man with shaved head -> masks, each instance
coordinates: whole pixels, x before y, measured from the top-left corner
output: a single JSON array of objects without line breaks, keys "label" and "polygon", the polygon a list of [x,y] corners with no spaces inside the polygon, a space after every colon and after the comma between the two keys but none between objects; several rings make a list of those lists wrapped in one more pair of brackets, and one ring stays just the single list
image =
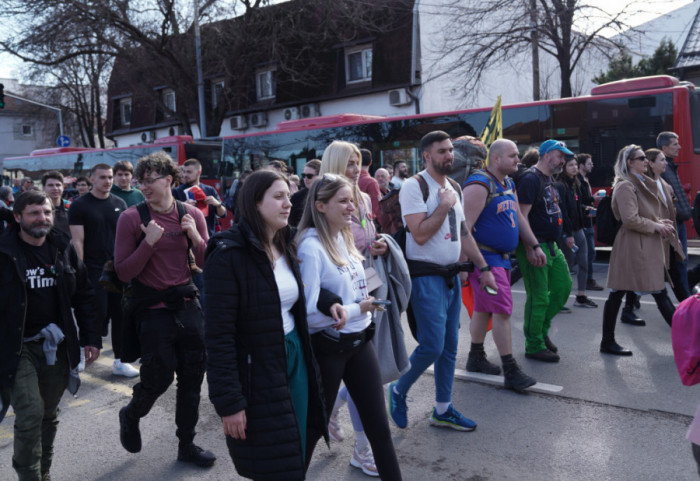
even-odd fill
[{"label": "man with shaved head", "polygon": [[[478,266],[484,266],[468,274],[474,293],[474,313],[469,326],[472,342],[466,367],[468,371],[496,375],[500,373],[500,368],[486,359],[483,345],[488,327],[489,317],[492,317],[493,337],[500,355],[504,374],[504,385],[519,392],[535,384],[535,380],[521,370],[512,354],[510,319],[513,305],[510,283],[510,254],[517,247],[519,236],[526,245],[532,246],[538,244],[526,218],[520,210],[514,184],[509,176],[517,171],[519,159],[517,146],[511,140],[499,139],[494,142],[490,149],[488,166],[483,170],[477,170],[465,181],[463,189],[463,202],[467,229],[472,233],[470,240],[462,243],[462,252]],[[543,265],[547,258],[540,248],[532,251],[528,256],[533,265]],[[487,276],[490,272],[498,288],[496,292],[487,292]]]}]

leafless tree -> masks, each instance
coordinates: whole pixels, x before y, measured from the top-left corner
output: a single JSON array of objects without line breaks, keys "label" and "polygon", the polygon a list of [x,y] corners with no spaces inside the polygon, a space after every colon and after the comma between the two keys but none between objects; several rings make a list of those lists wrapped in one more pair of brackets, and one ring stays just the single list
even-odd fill
[{"label": "leafless tree", "polygon": [[[439,49],[442,53],[451,52],[450,60],[437,74],[451,72],[457,75],[466,92],[478,89],[484,73],[496,65],[501,64],[516,55],[531,54],[534,40],[538,49],[556,59],[559,69],[561,97],[570,97],[572,93],[572,76],[586,52],[597,51],[608,57],[622,46],[620,37],[615,38],[614,33],[621,33],[630,28],[626,21],[632,11],[639,10],[632,1],[619,12],[610,15],[605,9],[587,4],[585,0],[487,0],[473,1],[455,0],[441,7],[441,14],[445,16],[447,25]],[[536,62],[532,70],[536,72]]]}]

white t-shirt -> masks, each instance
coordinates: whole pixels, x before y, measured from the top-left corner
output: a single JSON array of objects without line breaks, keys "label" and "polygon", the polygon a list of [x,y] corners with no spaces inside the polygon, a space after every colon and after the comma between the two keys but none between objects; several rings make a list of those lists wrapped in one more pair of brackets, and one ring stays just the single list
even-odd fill
[{"label": "white t-shirt", "polygon": [[418,180],[413,178],[406,180],[400,191],[399,197],[404,225],[406,215],[421,213],[425,213],[429,216],[436,210],[439,204],[438,194],[440,189],[447,188],[453,191],[457,197],[457,201],[451,209],[439,230],[422,246],[416,243],[409,231],[406,241],[406,255],[408,259],[428,262],[440,265],[448,265],[458,262],[461,251],[461,238],[460,229],[461,223],[465,220],[460,195],[452,186],[448,180],[444,180],[444,185],[438,184],[425,170],[419,173],[426,181],[429,188],[429,195],[427,201],[423,202],[423,194]]},{"label": "white t-shirt", "polygon": [[656,180],[658,190],[661,194],[663,198],[665,204],[668,204],[668,201],[665,190],[662,183],[660,178]]},{"label": "white t-shirt", "polygon": [[348,317],[346,325],[339,331],[345,333],[353,333],[362,331],[369,326],[371,319],[371,313],[361,313],[359,302],[368,296],[364,268],[361,261],[350,257],[343,237],[339,234],[336,240],[341,255],[348,261],[347,265],[340,267],[334,264],[331,260],[319,239],[315,228],[309,228],[305,233],[298,247],[298,254],[306,301],[308,326],[311,334],[318,332],[334,324],[334,320],[317,310],[317,304],[321,286],[341,297],[343,305],[348,310]]},{"label": "white t-shirt", "polygon": [[299,288],[293,273],[288,264],[284,255],[282,255],[275,261],[274,270],[273,270],[281,304],[281,312],[283,323],[283,327],[285,335],[291,332],[295,326],[295,321],[291,309],[299,298]]}]

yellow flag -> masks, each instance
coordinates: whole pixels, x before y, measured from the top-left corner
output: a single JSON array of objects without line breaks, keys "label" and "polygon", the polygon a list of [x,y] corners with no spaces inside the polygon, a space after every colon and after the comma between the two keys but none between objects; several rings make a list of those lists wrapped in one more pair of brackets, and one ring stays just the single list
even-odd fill
[{"label": "yellow flag", "polygon": [[[489,119],[481,134],[480,138],[487,148],[496,140],[502,138],[503,131],[502,130],[502,121],[501,98],[499,94],[497,101],[490,114]],[[488,158],[487,160],[487,166],[488,164]]]}]

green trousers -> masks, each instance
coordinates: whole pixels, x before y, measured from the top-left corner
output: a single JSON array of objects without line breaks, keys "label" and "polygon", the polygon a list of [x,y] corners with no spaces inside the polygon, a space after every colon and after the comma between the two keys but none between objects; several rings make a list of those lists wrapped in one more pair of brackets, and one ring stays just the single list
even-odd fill
[{"label": "green trousers", "polygon": [[547,335],[553,318],[565,304],[571,292],[572,280],[566,260],[556,243],[551,243],[554,255],[550,251],[550,244],[542,243],[541,246],[547,257],[547,262],[545,266],[540,268],[533,266],[527,259],[525,248],[521,241],[516,250],[516,255],[521,270],[526,291],[526,300],[524,318],[524,331],[526,342],[526,353],[534,353],[546,349],[544,339]]},{"label": "green trousers", "polygon": [[58,425],[58,405],[67,386],[69,371],[65,342],[58,346],[56,364],[48,367],[41,342],[24,343],[13,386],[6,391],[9,395],[11,405],[15,414],[13,467],[18,475],[20,481],[40,481],[41,473],[50,471],[53,455],[53,445]]}]

